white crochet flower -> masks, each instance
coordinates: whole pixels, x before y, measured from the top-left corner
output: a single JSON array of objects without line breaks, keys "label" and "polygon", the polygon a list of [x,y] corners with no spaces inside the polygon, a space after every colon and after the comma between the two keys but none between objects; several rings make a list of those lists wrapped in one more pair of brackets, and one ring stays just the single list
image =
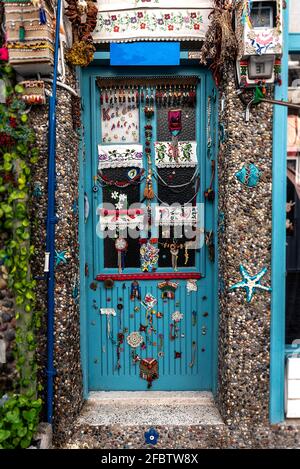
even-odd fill
[{"label": "white crochet flower", "polygon": [[119,192],[115,191],[111,194],[111,198],[115,200],[119,199]]}]

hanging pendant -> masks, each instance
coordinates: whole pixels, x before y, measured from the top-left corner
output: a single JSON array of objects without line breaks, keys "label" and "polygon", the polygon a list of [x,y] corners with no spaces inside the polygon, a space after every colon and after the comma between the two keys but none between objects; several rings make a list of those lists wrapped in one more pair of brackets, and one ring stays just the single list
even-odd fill
[{"label": "hanging pendant", "polygon": [[172,267],[175,272],[177,271],[177,267],[178,255],[179,251],[176,245],[174,244],[173,243],[170,247],[170,251],[172,259]]},{"label": "hanging pendant", "polygon": [[46,24],[47,22],[46,12],[44,8],[44,2],[42,2],[39,9],[39,21],[41,25]]},{"label": "hanging pendant", "polygon": [[19,27],[19,40],[20,42],[24,42],[25,40],[25,28],[23,24],[22,23]]},{"label": "hanging pendant", "polygon": [[125,253],[128,247],[128,243],[127,243],[126,239],[122,238],[117,238],[115,242],[115,247],[117,251],[118,255],[118,270],[121,274],[125,266]]}]

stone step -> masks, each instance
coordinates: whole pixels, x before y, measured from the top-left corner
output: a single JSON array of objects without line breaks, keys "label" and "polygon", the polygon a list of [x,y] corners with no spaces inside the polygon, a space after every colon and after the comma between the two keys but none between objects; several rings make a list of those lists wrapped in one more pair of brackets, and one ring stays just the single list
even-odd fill
[{"label": "stone step", "polygon": [[197,425],[224,425],[221,417],[215,405],[212,393],[208,392],[157,392],[153,391],[145,392],[135,391],[137,392],[91,392],[81,414],[77,420],[76,425],[82,426],[97,426],[118,425],[122,427],[127,426],[150,426],[161,425],[165,426],[176,425],[184,426]]}]

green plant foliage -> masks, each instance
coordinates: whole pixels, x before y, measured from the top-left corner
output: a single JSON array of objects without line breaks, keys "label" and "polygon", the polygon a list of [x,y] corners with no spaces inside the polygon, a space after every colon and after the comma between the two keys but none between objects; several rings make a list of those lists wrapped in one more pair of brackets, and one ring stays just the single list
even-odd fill
[{"label": "green plant foliage", "polygon": [[29,445],[33,434],[36,429],[41,403],[36,397],[37,388],[36,377],[37,368],[35,360],[35,352],[36,348],[35,333],[40,323],[39,314],[36,310],[35,280],[31,277],[30,262],[34,252],[34,248],[30,243],[30,225],[28,201],[30,196],[31,165],[36,163],[38,159],[38,149],[34,146],[35,140],[34,130],[29,127],[26,106],[22,100],[20,94],[24,90],[18,85],[12,86],[12,72],[9,66],[0,67],[0,77],[4,79],[6,84],[6,104],[0,104],[0,230],[6,232],[7,240],[4,247],[0,252],[0,258],[6,267],[8,272],[9,289],[14,293],[17,324],[15,354],[19,378],[14,393],[0,410],[0,447],[7,448],[19,447],[24,448]]},{"label": "green plant foliage", "polygon": [[7,402],[0,406],[0,449],[26,448],[30,445],[39,421],[39,414],[41,409],[42,403],[41,399],[34,399],[32,392],[27,394],[15,394],[11,395]]}]

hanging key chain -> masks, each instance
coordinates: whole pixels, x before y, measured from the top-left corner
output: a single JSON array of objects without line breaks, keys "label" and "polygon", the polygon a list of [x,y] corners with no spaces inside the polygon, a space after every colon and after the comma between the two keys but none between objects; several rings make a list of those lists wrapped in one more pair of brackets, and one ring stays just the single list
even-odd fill
[{"label": "hanging key chain", "polygon": [[172,267],[176,273],[177,270],[177,266],[178,256],[179,251],[176,244],[171,244],[170,246],[170,250],[172,265]]},{"label": "hanging key chain", "polygon": [[196,359],[197,346],[195,341],[193,341],[192,344],[192,359],[190,363],[189,362],[189,367],[192,368],[194,366]]}]

